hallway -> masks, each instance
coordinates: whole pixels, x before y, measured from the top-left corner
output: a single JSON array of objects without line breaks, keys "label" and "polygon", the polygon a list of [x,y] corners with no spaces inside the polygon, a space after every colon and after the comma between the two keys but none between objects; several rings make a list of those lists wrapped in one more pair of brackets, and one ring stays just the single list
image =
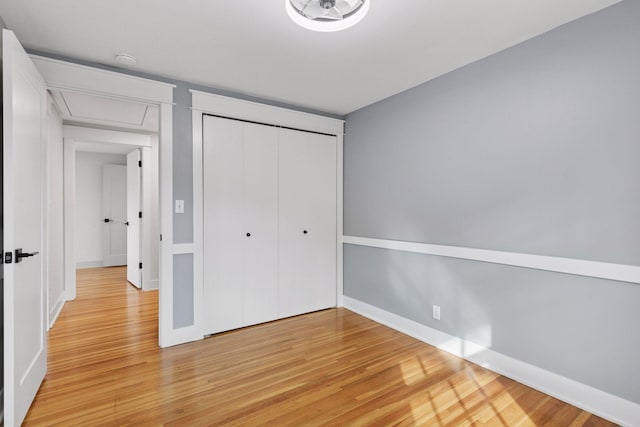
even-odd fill
[{"label": "hallway", "polygon": [[76,424],[114,421],[118,392],[135,387],[139,381],[140,367],[151,363],[158,355],[158,335],[157,318],[158,292],[141,292],[126,282],[126,267],[81,269],[77,271],[77,299],[66,303],[54,326],[49,333],[48,373],[25,420],[25,425],[38,425],[62,422]]}]

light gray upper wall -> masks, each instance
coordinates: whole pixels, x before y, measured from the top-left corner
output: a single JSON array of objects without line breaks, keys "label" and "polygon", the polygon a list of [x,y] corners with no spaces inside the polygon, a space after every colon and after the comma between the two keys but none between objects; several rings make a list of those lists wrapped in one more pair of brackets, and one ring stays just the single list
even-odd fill
[{"label": "light gray upper wall", "polygon": [[188,85],[180,82],[174,90],[174,99],[175,105],[173,111],[173,186],[174,200],[179,199],[184,200],[184,214],[173,214],[173,236],[174,243],[193,243],[193,160],[192,156],[193,146],[192,114],[190,109],[191,103],[191,96]]},{"label": "light gray upper wall", "polygon": [[557,256],[640,265],[640,91],[640,2],[629,0],[579,20],[346,116],[344,234]]}]

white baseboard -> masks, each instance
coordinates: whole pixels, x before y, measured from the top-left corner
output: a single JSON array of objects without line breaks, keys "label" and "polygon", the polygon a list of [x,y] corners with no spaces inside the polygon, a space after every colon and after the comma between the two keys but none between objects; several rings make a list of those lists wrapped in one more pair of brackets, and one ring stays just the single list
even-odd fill
[{"label": "white baseboard", "polygon": [[65,293],[63,292],[58,299],[53,308],[50,312],[49,319],[49,329],[51,329],[56,321],[66,301]]},{"label": "white baseboard", "polygon": [[363,316],[413,337],[419,340],[470,361],[492,371],[514,380],[589,412],[624,426],[640,426],[640,405],[527,363],[426,326],[360,301],[344,296],[344,307]]},{"label": "white baseboard", "polygon": [[97,261],[93,261],[77,262],[76,265],[76,269],[81,269],[92,268],[103,267],[103,263],[102,259]]},{"label": "white baseboard", "polygon": [[144,284],[142,290],[145,291],[159,290],[159,279],[154,279],[156,280],[150,280],[149,283],[148,287],[144,287]]}]

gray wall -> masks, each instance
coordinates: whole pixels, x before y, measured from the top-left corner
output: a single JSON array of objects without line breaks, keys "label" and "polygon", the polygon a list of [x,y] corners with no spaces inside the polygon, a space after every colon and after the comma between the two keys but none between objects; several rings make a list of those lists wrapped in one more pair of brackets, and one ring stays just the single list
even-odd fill
[{"label": "gray wall", "polygon": [[173,282],[174,280],[173,295],[174,306],[173,309],[173,328],[176,329],[193,325],[194,321],[194,312],[185,308],[193,305],[194,292],[193,287],[194,269],[193,254],[180,254],[174,256]]},{"label": "gray wall", "polygon": [[[628,0],[417,87],[348,115],[345,142],[345,235],[349,235],[480,248],[640,265],[640,49],[640,2]],[[345,294],[392,312],[636,402],[640,403],[640,335],[632,333],[640,322],[640,285],[468,261],[345,245]],[[434,323],[431,318],[431,304],[442,305],[442,321]]]}]

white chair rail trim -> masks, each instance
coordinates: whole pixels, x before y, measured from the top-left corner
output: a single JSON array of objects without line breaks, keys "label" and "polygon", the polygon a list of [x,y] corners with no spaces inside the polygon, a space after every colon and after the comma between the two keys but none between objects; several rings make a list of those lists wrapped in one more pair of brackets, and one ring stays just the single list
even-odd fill
[{"label": "white chair rail trim", "polygon": [[640,283],[640,266],[636,266],[602,262],[550,256],[509,252],[432,244],[370,238],[351,236],[343,236],[343,243],[348,244],[403,251],[478,261],[563,273],[612,280],[635,283]]}]

